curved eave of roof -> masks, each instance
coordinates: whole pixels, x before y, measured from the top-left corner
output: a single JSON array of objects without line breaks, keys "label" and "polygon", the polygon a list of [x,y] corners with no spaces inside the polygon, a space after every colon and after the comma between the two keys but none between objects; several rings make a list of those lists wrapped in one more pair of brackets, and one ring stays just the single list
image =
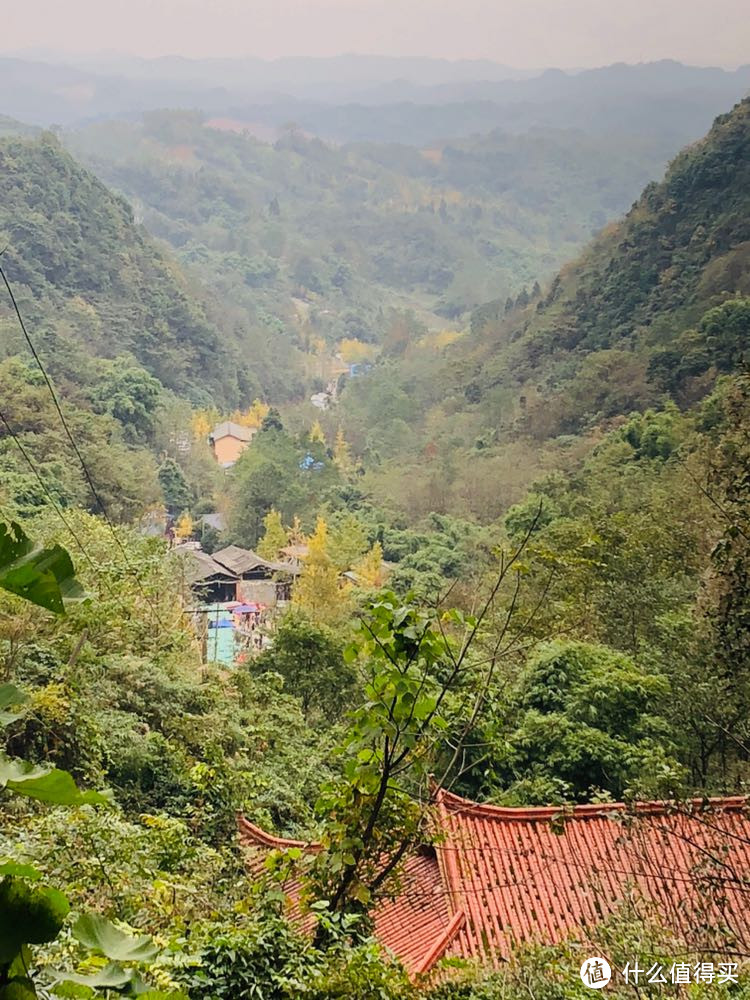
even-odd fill
[{"label": "curved eave of roof", "polygon": [[184,561],[186,582],[191,586],[212,581],[217,582],[234,582],[236,578],[226,567],[216,561],[208,554],[200,550],[189,549],[183,552],[173,550],[175,555]]},{"label": "curved eave of roof", "polygon": [[478,803],[439,788],[435,794],[437,803],[451,813],[510,822],[551,820],[559,817],[577,819],[626,815],[664,815],[688,808],[691,813],[696,813],[714,810],[727,811],[739,811],[748,807],[748,796],[696,798],[681,802],[670,800],[629,803],[619,802],[598,803],[567,806],[506,807],[485,803]]},{"label": "curved eave of roof", "polygon": [[281,850],[295,848],[299,848],[311,853],[316,853],[322,850],[322,844],[314,841],[305,841],[279,837],[269,833],[249,821],[246,817],[238,815],[238,824],[241,838],[244,842],[251,841],[263,847]]}]

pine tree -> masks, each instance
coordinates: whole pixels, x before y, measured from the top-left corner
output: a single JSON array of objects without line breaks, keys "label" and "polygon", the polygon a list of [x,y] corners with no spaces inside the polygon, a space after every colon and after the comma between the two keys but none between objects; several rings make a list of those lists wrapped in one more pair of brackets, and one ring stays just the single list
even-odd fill
[{"label": "pine tree", "polygon": [[283,431],[284,429],[279,411],[275,408],[270,408],[261,423],[261,431]]},{"label": "pine tree", "polygon": [[287,544],[287,535],[282,523],[281,515],[278,510],[271,508],[264,518],[265,533],[257,548],[258,554],[263,558],[273,562],[279,559],[281,549]]},{"label": "pine tree", "polygon": [[333,624],[342,620],[346,613],[348,601],[339,585],[338,572],[328,552],[328,530],[326,522],[322,517],[318,517],[315,531],[308,540],[308,553],[301,573],[294,585],[292,596],[292,603],[313,620],[322,623]]},{"label": "pine tree", "polygon": [[181,467],[172,458],[167,457],[159,468],[158,477],[163,493],[165,504],[172,514],[179,510],[183,510],[191,504],[191,492]]}]

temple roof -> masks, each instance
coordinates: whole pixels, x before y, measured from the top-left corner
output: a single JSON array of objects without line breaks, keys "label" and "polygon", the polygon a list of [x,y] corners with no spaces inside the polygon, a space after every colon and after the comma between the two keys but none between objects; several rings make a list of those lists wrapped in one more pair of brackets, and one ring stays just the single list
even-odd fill
[{"label": "temple roof", "polygon": [[[507,808],[475,803],[439,789],[433,808],[436,839],[409,858],[394,897],[379,902],[373,914],[376,937],[415,975],[426,972],[443,956],[460,957],[496,966],[516,945],[529,941],[556,943],[572,935],[582,938],[628,898],[656,907],[659,919],[690,946],[703,947],[695,935],[720,922],[725,933],[739,932],[750,914],[750,821],[745,797],[696,801],[685,803],[596,804],[571,807]],[[241,842],[257,853],[293,846],[316,852],[320,845],[275,838],[244,820],[240,822]],[[707,883],[716,885],[715,899],[706,889]],[[290,888],[290,897],[295,898],[299,889]]]}]

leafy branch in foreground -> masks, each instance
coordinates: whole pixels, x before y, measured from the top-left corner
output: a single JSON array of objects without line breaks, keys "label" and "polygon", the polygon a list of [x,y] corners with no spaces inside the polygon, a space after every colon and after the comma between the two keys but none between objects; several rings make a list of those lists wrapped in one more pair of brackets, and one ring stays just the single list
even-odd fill
[{"label": "leafy branch in foreground", "polygon": [[0,523],[0,587],[38,606],[59,614],[64,614],[66,601],[80,599],[84,596],[82,587],[75,577],[75,571],[69,553],[59,545],[46,548],[30,540],[17,523]]},{"label": "leafy branch in foreground", "polygon": [[[436,788],[448,780],[461,754],[462,744],[487,697],[498,661],[513,649],[512,628],[517,612],[523,566],[520,559],[536,526],[538,513],[515,551],[501,555],[497,576],[476,614],[470,616],[457,611],[427,613],[387,591],[374,601],[361,621],[354,641],[344,653],[348,662],[360,665],[366,673],[365,703],[350,716],[350,726],[338,753],[343,761],[339,775],[324,786],[315,808],[324,824],[323,849],[311,864],[309,895],[326,904],[330,915],[355,912],[365,915],[379,895],[385,894],[409,852],[429,835],[424,822]],[[490,612],[506,582],[510,590],[500,622],[487,634]],[[480,636],[485,650],[476,658],[473,652]],[[325,938],[325,922],[318,923],[318,938]],[[430,777],[437,772],[443,775],[437,783]],[[521,634],[529,623],[520,622]]]}]

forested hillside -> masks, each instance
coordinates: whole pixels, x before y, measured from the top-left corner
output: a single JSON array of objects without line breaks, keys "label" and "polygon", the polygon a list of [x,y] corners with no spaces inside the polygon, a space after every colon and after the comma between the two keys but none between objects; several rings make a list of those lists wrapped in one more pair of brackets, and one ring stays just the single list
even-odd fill
[{"label": "forested hillside", "polygon": [[195,287],[191,288],[174,264],[135,223],[129,204],[110,193],[98,179],[78,165],[49,133],[36,140],[5,139],[0,147],[0,228],[7,246],[3,263],[10,280],[18,284],[20,297],[30,308],[29,318],[37,327],[64,313],[70,325],[67,339],[69,349],[106,357],[129,353],[164,384],[187,395],[210,392],[237,397],[237,375],[225,360],[231,356]]},{"label": "forested hillside", "polygon": [[[671,399],[684,407],[708,392],[719,374],[735,367],[746,349],[748,334],[746,297],[750,291],[750,100],[718,119],[707,137],[678,155],[661,183],[649,185],[623,221],[607,227],[582,255],[564,267],[545,292],[490,303],[474,311],[470,333],[442,350],[428,339],[401,345],[398,359],[385,357],[366,384],[351,384],[341,401],[346,423],[359,449],[379,465],[384,490],[391,496],[400,496],[407,510],[453,509],[466,504],[480,516],[500,512],[541,470],[570,467],[613,420]],[[475,485],[489,479],[497,483],[495,496]],[[398,470],[409,464],[409,473],[400,488]]]},{"label": "forested hillside", "polygon": [[348,336],[378,342],[388,321],[383,307],[412,307],[452,318],[494,295],[517,294],[523,286],[549,275],[602,225],[625,209],[645,183],[659,173],[677,145],[673,139],[611,135],[595,137],[574,130],[546,129],[520,136],[498,133],[470,140],[440,142],[425,151],[402,145],[352,145],[336,148],[290,128],[273,146],[241,133],[242,122],[213,121],[198,114],[166,112],[146,114],[141,124],[105,122],[68,135],[65,141],[108,183],[126,194],[151,230],[171,243],[184,261],[200,271],[222,294],[252,311],[271,337],[285,336],[306,349],[309,338],[321,335],[329,344]]},{"label": "forested hillside", "polygon": [[[130,207],[72,159],[52,135],[37,138],[8,137],[0,141],[0,231],[3,248],[2,265],[34,343],[60,394],[73,436],[90,466],[104,507],[116,518],[133,518],[161,500],[155,457],[169,432],[164,428],[163,409],[179,396],[194,405],[219,399],[230,405],[253,390],[246,367],[236,360],[237,335],[210,297],[185,278],[178,266],[134,221]],[[33,510],[53,499],[63,504],[99,508],[64,431],[40,371],[36,368],[5,286],[0,301],[0,395],[5,422],[0,429],[3,497],[21,510]],[[46,483],[47,493],[10,436],[12,430],[31,454]]]}]

